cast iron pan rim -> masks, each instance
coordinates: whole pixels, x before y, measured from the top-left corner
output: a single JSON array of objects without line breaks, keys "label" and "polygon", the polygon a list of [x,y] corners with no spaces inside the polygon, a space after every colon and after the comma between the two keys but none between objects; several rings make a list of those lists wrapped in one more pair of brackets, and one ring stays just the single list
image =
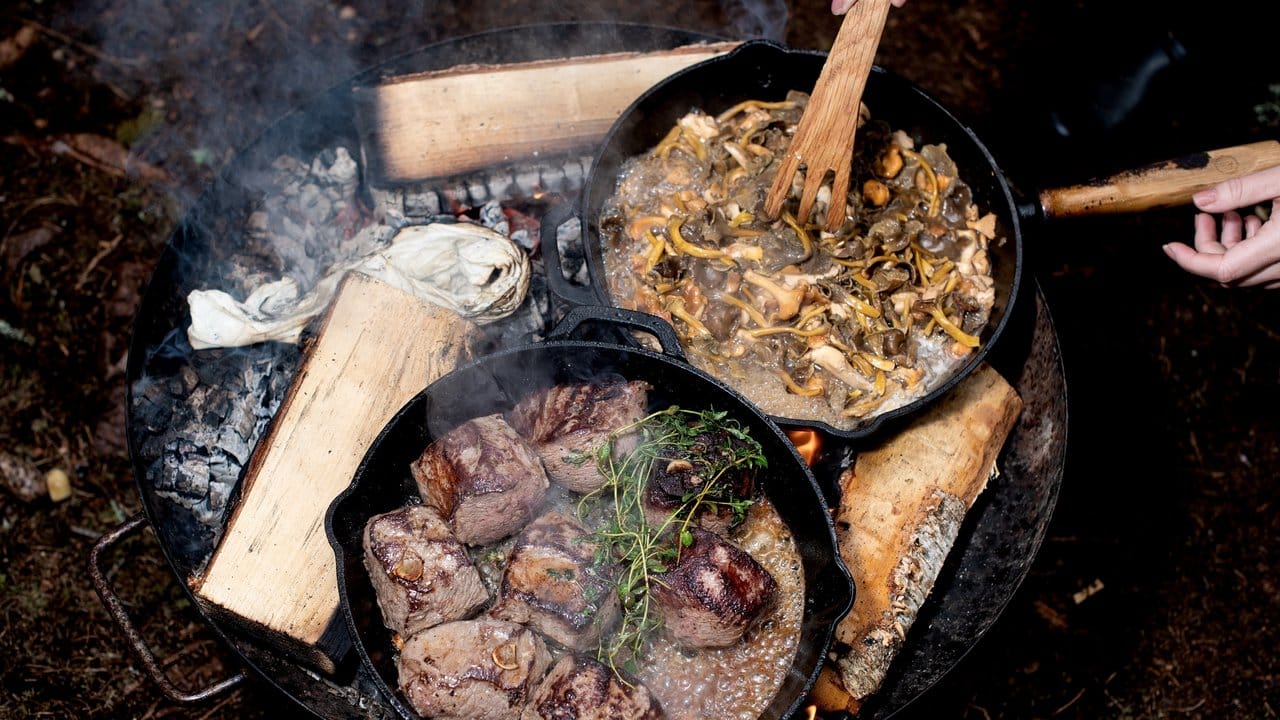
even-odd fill
[{"label": "cast iron pan rim", "polygon": [[[818,638],[819,660],[807,676],[787,709],[787,718],[798,711],[816,682],[834,637],[836,626],[852,607],[856,589],[852,576],[840,555],[832,517],[823,492],[815,477],[794,446],[772,419],[730,387],[704,372],[670,355],[643,348],[589,340],[550,339],[539,342],[498,350],[459,366],[425,387],[395,413],[375,438],[357,468],[352,482],[332,500],[325,513],[324,524],[327,538],[334,553],[341,611],[352,642],[364,667],[376,667],[368,652],[352,607],[345,567],[348,554],[334,528],[335,516],[348,499],[360,491],[361,482],[375,451],[425,396],[430,396],[439,381],[445,377],[475,371],[483,366],[498,364],[510,356],[561,350],[595,350],[600,352],[638,355],[668,366],[677,372],[692,375],[694,381],[708,383],[723,390],[738,406],[735,410],[754,416],[792,462],[793,468],[801,471],[821,509],[824,521],[821,532],[823,546],[833,548],[827,572],[835,572],[844,582],[838,585],[846,590],[838,597],[833,598],[818,612],[829,618],[822,622]],[[404,718],[418,717],[417,713],[405,705],[394,688],[375,670],[370,674],[381,695]],[[810,613],[811,598],[807,598],[804,614]]]},{"label": "cast iron pan rim", "polygon": [[[812,428],[842,439],[862,439],[876,434],[885,423],[921,410],[950,391],[982,363],[1003,333],[1020,295],[1024,260],[1020,219],[1022,213],[1004,173],[990,151],[973,130],[927,92],[904,78],[878,65],[873,65],[872,72],[882,82],[887,82],[916,95],[939,112],[973,144],[988,165],[1005,208],[1002,219],[1010,226],[1006,243],[1013,243],[1013,274],[1004,311],[985,342],[972,357],[943,383],[928,393],[898,408],[875,415],[861,424],[846,430],[838,429],[826,422],[781,416],[769,416],[773,422],[784,427]],[[596,175],[603,161],[610,157],[615,138],[622,133],[625,120],[633,116],[652,96],[661,92],[669,85],[689,75],[726,62],[733,62],[744,54],[778,52],[786,56],[825,58],[826,53],[810,49],[788,47],[772,40],[746,40],[727,54],[699,62],[676,72],[649,88],[623,111],[599,145],[578,202],[577,213],[582,224],[582,243],[600,242],[598,238],[588,237],[590,224],[588,215],[598,209],[591,207],[590,200],[593,187],[602,180]],[[615,305],[601,281],[593,277],[591,289],[603,305]]]}]

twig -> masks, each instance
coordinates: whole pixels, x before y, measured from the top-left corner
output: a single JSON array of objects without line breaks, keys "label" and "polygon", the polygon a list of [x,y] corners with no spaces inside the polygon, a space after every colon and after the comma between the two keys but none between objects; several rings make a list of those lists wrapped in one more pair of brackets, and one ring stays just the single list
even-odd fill
[{"label": "twig", "polygon": [[139,67],[147,63],[146,58],[119,58],[106,53],[84,42],[71,37],[35,21],[31,20],[23,20],[47,35],[65,44],[72,45],[84,52],[98,59],[111,64]]},{"label": "twig", "polygon": [[88,528],[72,525],[70,530],[75,534],[95,541],[101,538],[102,533]]},{"label": "twig", "polygon": [[1064,712],[1077,702],[1082,697],[1085,692],[1086,688],[1081,688],[1074,697],[1065,704],[1056,709],[1051,715],[1056,716]]},{"label": "twig", "polygon": [[80,275],[74,287],[79,291],[87,281],[90,274],[97,266],[100,261],[119,246],[123,238],[123,233],[118,233],[113,240],[105,244],[99,252],[93,256],[85,268]]},{"label": "twig", "polygon": [[[10,237],[21,220],[32,211],[40,207],[48,205],[68,205],[74,207],[79,207],[79,203],[70,197],[44,196],[29,203],[21,210],[7,228],[5,234],[5,238]],[[34,152],[32,148],[23,144],[20,139],[15,136],[4,139],[11,144],[19,144]]]}]

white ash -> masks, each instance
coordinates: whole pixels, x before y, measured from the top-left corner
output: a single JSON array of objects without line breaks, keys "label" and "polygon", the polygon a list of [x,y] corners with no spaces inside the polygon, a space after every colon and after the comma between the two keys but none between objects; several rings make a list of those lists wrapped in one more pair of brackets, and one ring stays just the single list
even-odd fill
[{"label": "white ash", "polygon": [[519,201],[534,197],[541,193],[554,193],[572,196],[582,189],[592,164],[592,158],[585,156],[576,158],[568,158],[521,167],[488,171],[446,181],[415,184],[373,193],[402,198],[403,204],[398,208],[407,218],[433,218],[466,207],[477,207],[494,201],[505,202]]},{"label": "white ash", "polygon": [[[191,318],[188,336],[193,348],[238,347],[268,341],[296,342],[310,322],[328,306],[344,273],[355,271],[379,277],[426,300],[485,324],[507,316],[526,304],[512,290],[528,288],[528,255],[536,249],[537,241],[526,228],[512,233],[496,193],[500,184],[508,196],[529,197],[551,189],[562,193],[585,177],[590,159],[573,159],[560,164],[543,164],[456,180],[441,191],[411,187],[388,190],[371,189],[372,208],[365,213],[358,192],[358,168],[345,147],[325,151],[308,165],[286,155],[273,163],[277,193],[269,195],[244,225],[250,250],[236,257],[236,270],[218,276],[236,278],[235,288],[216,287],[193,290],[188,296]],[[489,239],[482,266],[431,266],[419,257],[426,252],[443,263],[453,257],[436,249],[419,252],[396,246],[410,233],[415,243],[424,241],[417,228],[435,225],[429,213],[459,206],[464,198],[473,202],[488,196],[479,206],[480,222],[516,245],[508,252]],[[586,269],[579,252],[568,250],[562,255],[578,282],[586,283]],[[272,277],[251,259],[269,249],[283,277]],[[452,258],[459,263],[474,262],[483,256],[474,254]],[[561,228],[557,236],[572,237]]]},{"label": "white ash", "polygon": [[134,416],[149,436],[139,447],[140,458],[155,489],[157,497],[185,509],[197,523],[211,530],[214,545],[220,539],[230,498],[254,448],[278,408],[292,380],[300,355],[295,349],[276,344],[249,350],[190,354],[192,364],[178,368],[172,376],[144,378],[133,388]]},{"label": "white ash", "polygon": [[[254,185],[262,193],[245,212],[242,247],[215,263],[207,275],[242,295],[287,273],[302,288],[311,288],[322,279],[324,268],[386,245],[395,231],[406,225],[455,220],[461,210],[480,208],[479,219],[499,231],[507,220],[503,204],[514,206],[538,192],[556,192],[571,197],[580,190],[590,166],[590,157],[537,167],[537,186],[527,187],[536,173],[512,168],[483,174],[464,183],[406,186],[393,189],[360,188],[358,165],[346,148],[326,150],[307,163],[283,156]],[[139,464],[158,499],[180,509],[173,515],[191,535],[190,547],[182,550],[194,567],[204,566],[221,536],[238,480],[288,390],[302,358],[299,346],[268,342],[242,348],[193,351],[181,330],[175,330],[156,353],[173,359],[150,370],[132,387],[132,427]],[[483,327],[491,350],[541,340],[552,319],[552,308],[536,238],[525,233],[512,238],[531,259],[529,287],[523,302],[509,317]],[[557,233],[578,274],[582,252],[567,246],[579,232],[576,222]],[[489,197],[472,197],[483,186]]]},{"label": "white ash", "polygon": [[561,273],[567,280],[571,280],[581,285],[588,285],[590,280],[583,250],[582,227],[579,219],[575,217],[566,221],[556,229],[556,238],[557,246],[561,260]]}]

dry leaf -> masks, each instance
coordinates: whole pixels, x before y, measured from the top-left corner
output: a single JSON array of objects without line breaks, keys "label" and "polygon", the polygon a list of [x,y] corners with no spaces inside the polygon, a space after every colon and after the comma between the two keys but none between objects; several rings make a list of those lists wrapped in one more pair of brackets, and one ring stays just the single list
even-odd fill
[{"label": "dry leaf", "polygon": [[35,26],[27,24],[22,27],[13,35],[0,41],[0,71],[7,69],[18,62],[39,37],[39,32]]},{"label": "dry leaf", "polygon": [[45,495],[47,491],[45,476],[35,465],[31,460],[4,452],[0,452],[0,480],[15,496],[26,502],[32,502]]},{"label": "dry leaf", "polygon": [[58,226],[43,224],[40,226],[8,237],[4,239],[0,252],[3,257],[6,269],[11,274],[26,256],[51,242],[62,231]]},{"label": "dry leaf", "polygon": [[103,171],[114,175],[131,177],[149,183],[170,183],[174,180],[167,171],[132,155],[127,149],[114,140],[102,135],[91,133],[74,133],[57,136],[50,147],[56,154],[67,154],[79,161]]}]

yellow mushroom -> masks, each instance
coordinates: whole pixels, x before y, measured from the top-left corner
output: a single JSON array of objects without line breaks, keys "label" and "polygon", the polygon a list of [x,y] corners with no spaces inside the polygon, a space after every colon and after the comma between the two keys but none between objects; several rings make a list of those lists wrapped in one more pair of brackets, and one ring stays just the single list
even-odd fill
[{"label": "yellow mushroom", "polygon": [[775,317],[780,320],[786,320],[795,316],[798,312],[808,287],[802,285],[795,288],[787,288],[771,279],[752,270],[747,270],[742,277],[746,282],[769,293],[774,299],[779,307]]},{"label": "yellow mushroom", "polygon": [[831,345],[823,345],[811,349],[808,354],[809,359],[823,370],[830,373],[851,389],[872,390],[873,385],[868,379],[862,376],[851,366],[843,353]]}]

